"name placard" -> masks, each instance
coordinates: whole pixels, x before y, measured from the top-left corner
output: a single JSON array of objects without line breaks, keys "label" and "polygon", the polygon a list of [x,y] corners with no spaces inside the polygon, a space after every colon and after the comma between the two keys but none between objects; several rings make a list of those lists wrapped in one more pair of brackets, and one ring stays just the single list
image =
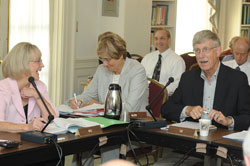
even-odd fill
[{"label": "name placard", "polygon": [[177,134],[179,134],[193,137],[197,137],[198,135],[197,133],[198,131],[194,129],[186,128],[179,127],[173,126],[169,126],[168,131],[169,132]]},{"label": "name placard", "polygon": [[146,119],[147,117],[147,113],[145,112],[129,112],[129,115],[130,119]]},{"label": "name placard", "polygon": [[97,125],[97,126],[88,127],[84,128],[79,128],[75,134],[77,136],[84,136],[98,134],[102,134],[103,132],[100,126],[101,125]]}]

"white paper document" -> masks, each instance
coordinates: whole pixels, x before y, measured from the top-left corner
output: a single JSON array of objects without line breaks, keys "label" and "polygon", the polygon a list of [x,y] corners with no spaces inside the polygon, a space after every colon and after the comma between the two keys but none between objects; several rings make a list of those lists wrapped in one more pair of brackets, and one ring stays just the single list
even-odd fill
[{"label": "white paper document", "polygon": [[247,135],[247,131],[245,130],[243,130],[243,131],[230,134],[223,136],[223,138],[228,139],[235,140],[233,141],[238,141],[242,142],[246,136]]},{"label": "white paper document", "polygon": [[89,127],[100,125],[102,128],[103,126],[98,123],[86,120],[87,119],[79,118],[67,118],[69,119],[61,118],[55,118],[51,124],[49,124],[45,130],[45,132],[55,134],[63,134],[68,132],[74,133],[76,132],[78,128]]},{"label": "white paper document", "polygon": [[104,109],[104,104],[98,104],[94,103],[94,104],[79,108],[80,109],[73,109],[71,108],[67,105],[59,105],[57,108],[60,112],[71,113],[75,111],[78,112],[85,112],[96,111],[98,109]]},{"label": "white paper document", "polygon": [[184,122],[172,124],[168,126],[173,126],[185,128],[195,129],[199,129],[199,123],[198,122],[184,121]]},{"label": "white paper document", "polygon": [[[198,129],[199,130],[200,129],[199,122],[183,121],[185,122],[176,123],[169,125],[168,124],[168,128],[170,126],[182,127],[183,128]],[[213,129],[217,129],[217,127],[213,125],[210,125],[210,130]]]}]

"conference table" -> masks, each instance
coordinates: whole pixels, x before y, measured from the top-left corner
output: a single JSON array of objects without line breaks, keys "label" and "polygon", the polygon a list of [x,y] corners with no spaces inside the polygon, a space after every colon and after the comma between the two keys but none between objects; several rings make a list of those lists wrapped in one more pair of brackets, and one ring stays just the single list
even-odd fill
[{"label": "conference table", "polygon": [[[0,165],[12,165],[10,166],[19,165],[48,165],[55,166],[59,159],[58,154],[54,145],[52,144],[40,144],[21,140],[20,134],[8,133],[4,132],[0,132],[0,139],[4,139],[17,141],[22,143],[18,148],[13,148],[7,149],[0,147]],[[102,146],[118,145],[122,143],[126,143],[127,139],[126,126],[112,126],[106,129],[103,129],[103,133],[99,134],[95,134],[84,136],[76,136],[70,133],[61,135],[58,136],[58,143],[62,149],[63,153],[63,156],[91,150],[100,142],[98,138],[106,136],[108,138],[107,143]]]},{"label": "conference table", "polygon": [[[226,148],[218,151],[223,151],[222,157],[229,155],[234,162],[239,162],[243,159],[242,146],[242,142],[235,141],[222,138],[224,136],[233,133],[234,131],[218,128],[214,130],[210,130],[208,136],[206,137],[190,135],[185,135],[181,133],[161,130],[162,129],[148,129],[136,128],[132,130],[136,133],[136,135],[141,141],[158,146],[171,148],[177,151],[185,153],[196,153],[197,149],[201,153],[208,156],[215,156],[219,147]],[[204,149],[203,145],[207,145]],[[224,154],[224,150],[227,149]],[[180,128],[184,130],[186,129]]]},{"label": "conference table", "polygon": [[[235,141],[223,139],[222,136],[235,132],[224,129],[211,130],[208,137],[204,137],[189,135],[184,135],[181,133],[176,133],[168,131],[164,131],[159,129],[152,129],[138,128],[136,127],[131,129],[141,141],[143,141],[148,144],[151,144],[159,146],[172,148],[183,152],[185,153],[191,151],[195,153],[197,149],[196,147],[198,143],[205,144],[206,152],[200,152],[209,155],[215,155],[217,147],[223,147],[228,150],[227,154],[235,161],[243,159],[242,152],[242,142]],[[8,149],[0,148],[0,164],[5,163],[8,165],[55,165],[55,161],[58,162],[58,154],[54,145],[52,144],[39,144],[20,140],[20,134],[0,132],[0,139],[4,139],[13,140],[21,142],[18,148]],[[99,143],[99,138],[105,136],[108,138],[107,143],[103,146],[118,145],[122,143],[127,143],[127,126],[121,125],[123,126],[114,126],[104,129],[103,128],[103,133],[84,136],[76,136],[73,134],[64,134],[58,136],[58,143],[63,151],[63,156],[91,150]],[[137,141],[132,135],[131,138],[132,140]]]}]

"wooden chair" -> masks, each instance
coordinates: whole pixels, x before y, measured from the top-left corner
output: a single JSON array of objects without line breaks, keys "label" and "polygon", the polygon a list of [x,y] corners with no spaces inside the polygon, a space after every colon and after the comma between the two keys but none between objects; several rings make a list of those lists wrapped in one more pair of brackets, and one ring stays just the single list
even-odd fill
[{"label": "wooden chair", "polygon": [[136,54],[130,54],[132,59],[134,59],[140,62],[142,61],[143,57],[143,56]]},{"label": "wooden chair", "polygon": [[188,52],[180,55],[183,59],[185,63],[186,67],[186,71],[189,70],[192,65],[196,63],[196,58],[194,52]]},{"label": "wooden chair", "polygon": [[232,55],[233,53],[231,49],[226,49],[228,50],[224,50],[223,53],[222,51],[219,58],[221,62],[223,59],[223,58],[229,55]]},{"label": "wooden chair", "polygon": [[[134,149],[135,153],[138,158],[141,158],[145,156],[145,154],[144,154],[145,152],[148,156],[153,156],[154,160],[154,162],[158,161],[159,156],[162,157],[163,152],[163,148],[161,147],[156,146],[156,147],[150,145],[148,146],[147,146],[142,149],[143,148],[138,148]],[[152,104],[151,109],[152,112],[154,116],[158,118],[161,117],[161,108],[162,104],[166,102],[167,98],[167,91],[166,88],[156,101]],[[149,84],[149,103],[154,99],[157,94],[161,91],[164,86],[155,80],[151,78],[148,78]],[[133,157],[133,155],[131,151],[128,151],[126,157],[129,159]],[[152,164],[154,163],[149,163]],[[143,151],[144,153],[142,153]]]},{"label": "wooden chair", "polygon": [[189,68],[189,70],[196,69],[194,68],[199,68],[199,67],[198,63],[196,63],[192,64]]},{"label": "wooden chair", "polygon": [[[161,117],[161,105],[165,103],[168,97],[168,94],[166,88],[161,95],[159,97],[151,106],[151,110],[154,116],[158,118]],[[161,84],[157,81],[151,78],[148,78],[149,84],[149,103],[153,100],[158,93],[162,90],[163,87],[164,89],[164,85]]]}]

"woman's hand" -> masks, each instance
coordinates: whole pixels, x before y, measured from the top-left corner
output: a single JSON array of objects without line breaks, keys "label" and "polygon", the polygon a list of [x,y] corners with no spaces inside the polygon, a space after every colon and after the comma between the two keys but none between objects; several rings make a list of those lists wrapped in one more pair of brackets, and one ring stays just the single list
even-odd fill
[{"label": "woman's hand", "polygon": [[28,124],[28,129],[26,130],[31,131],[35,131],[33,130],[41,131],[43,129],[44,125],[46,122],[47,121],[43,118],[35,118],[33,121]]},{"label": "woman's hand", "polygon": [[95,103],[96,104],[103,104],[96,100],[91,100],[89,101],[85,104],[83,105],[86,106],[91,105]]},{"label": "woman's hand", "polygon": [[39,97],[35,89],[33,88],[24,87],[23,89],[22,87],[21,93],[20,93],[22,98],[27,98],[34,97],[35,99],[39,99]]},{"label": "woman's hand", "polygon": [[75,101],[75,99],[72,99],[69,104],[71,105],[69,106],[73,109],[77,109],[81,107],[80,106],[82,103],[82,101],[78,99],[77,98],[78,107]]}]

